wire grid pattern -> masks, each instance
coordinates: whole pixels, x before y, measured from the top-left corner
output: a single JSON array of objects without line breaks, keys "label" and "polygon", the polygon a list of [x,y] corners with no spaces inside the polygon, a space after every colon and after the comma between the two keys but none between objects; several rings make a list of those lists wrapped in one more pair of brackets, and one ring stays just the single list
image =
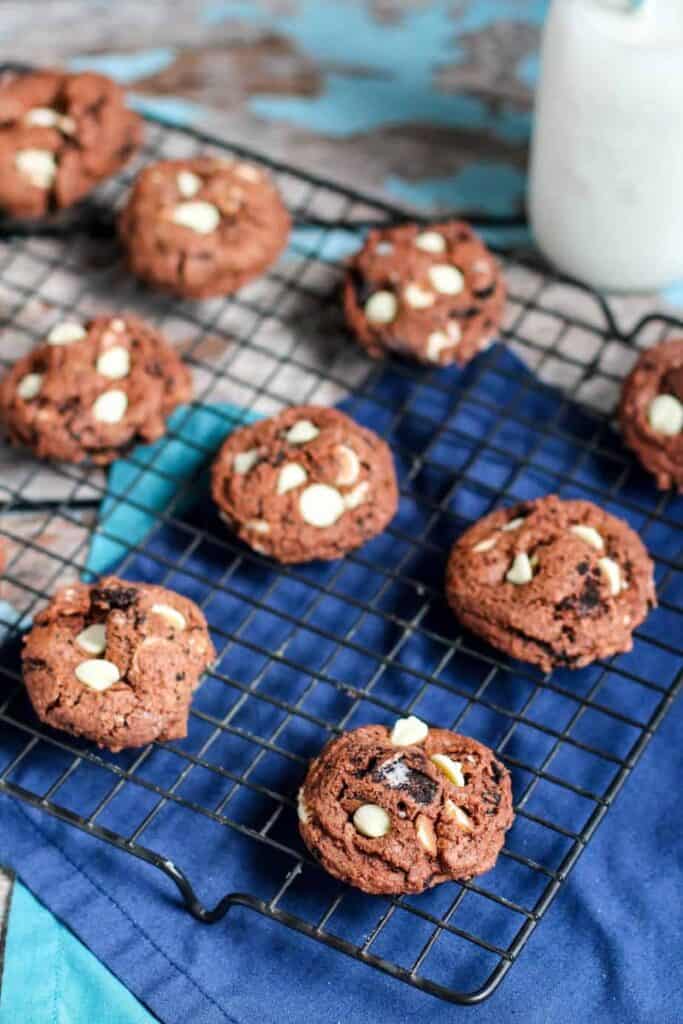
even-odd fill
[{"label": "wire grid pattern", "polygon": [[[116,573],[168,585],[198,600],[207,615],[220,657],[195,697],[187,740],[112,755],[39,725],[22,691],[18,657],[3,658],[0,712],[0,789],[157,866],[176,882],[189,910],[201,921],[215,921],[238,902],[440,997],[465,1004],[488,997],[514,962],[658,726],[680,681],[682,583],[676,543],[681,499],[656,492],[615,438],[610,421],[619,382],[638,350],[677,328],[675,321],[654,315],[621,332],[608,305],[588,291],[503,256],[510,292],[503,336],[533,374],[496,345],[464,372],[419,370],[401,361],[373,365],[348,341],[339,312],[340,252],[358,245],[360,224],[399,217],[386,205],[267,161],[298,225],[288,254],[271,272],[230,299],[191,304],[149,294],[122,270],[106,220],[142,162],[230,148],[196,133],[149,123],[144,153],[82,209],[89,231],[58,237],[9,237],[0,246],[0,285],[5,314],[4,366],[31,347],[60,318],[133,307],[177,341],[195,377],[195,404],[236,425],[223,403],[267,415],[291,403],[347,401],[354,414],[382,427],[400,463],[401,511],[385,535],[342,561],[325,566],[275,567],[233,539],[205,507],[186,514],[186,500],[201,484],[201,467],[174,473],[157,455],[174,442],[196,450],[204,465],[213,453],[185,430],[189,409],[150,455],[132,454],[133,477],[114,496],[114,505],[149,514],[138,485],[154,477],[168,485],[168,497],[145,541],[130,546]],[[338,730],[411,713],[472,735],[494,747],[513,775],[517,818],[495,871],[469,883],[444,885],[419,897],[370,898],[337,883],[318,867],[298,840],[294,798],[310,756]],[[461,630],[445,608],[440,574],[448,547],[469,521],[501,504],[548,491],[594,499],[634,523],[655,559],[660,607],[637,632],[636,651],[575,673],[560,671],[548,676],[509,660]],[[0,456],[0,534],[9,541],[10,558],[0,592],[20,616],[5,622],[9,645],[58,584],[85,572],[98,502],[108,493],[104,473],[81,466],[48,466],[5,448]],[[201,867],[184,863],[182,832],[214,827],[243,853],[244,875],[209,884]],[[269,869],[261,873],[254,862],[257,849],[268,847]]]}]

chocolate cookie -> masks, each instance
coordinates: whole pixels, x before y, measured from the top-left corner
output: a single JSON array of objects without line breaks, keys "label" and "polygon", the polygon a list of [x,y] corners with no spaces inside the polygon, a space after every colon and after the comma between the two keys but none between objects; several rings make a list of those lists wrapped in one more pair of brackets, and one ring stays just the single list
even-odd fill
[{"label": "chocolate cookie", "polygon": [[587,501],[563,500],[553,495],[493,512],[466,531],[452,549],[447,567],[445,595],[461,622],[500,649],[520,659],[538,664],[546,672],[557,666],[579,668],[599,658],[632,649],[632,633],[656,604],[652,563],[638,536],[622,521]]},{"label": "chocolate cookie", "polygon": [[488,748],[474,740],[443,729],[431,729],[413,716],[398,720],[392,730],[379,725],[361,727],[332,740],[311,764],[298,797],[299,828],[305,844],[330,874],[369,893],[417,893],[444,881],[468,879],[492,869],[513,819],[511,784],[508,772]]},{"label": "chocolate cookie", "polygon": [[148,166],[139,174],[119,222],[119,230],[129,268],[134,274],[152,285],[182,296],[196,299],[230,294],[251,279],[260,275],[277,259],[287,242],[291,221],[277,190],[263,170],[251,164],[236,160],[202,157],[192,160],[164,161]]},{"label": "chocolate cookie", "polygon": [[489,344],[498,329],[505,303],[506,289],[497,261],[468,225],[459,221],[448,221],[425,227],[413,224],[371,230],[361,251],[350,261],[344,289],[344,305],[349,326],[370,355],[377,359],[390,349],[427,363],[464,365]]},{"label": "chocolate cookie", "polygon": [[68,207],[86,195],[100,182],[118,171],[138,148],[142,138],[142,122],[139,116],[126,108],[124,91],[106,76],[88,72],[74,74],[58,71],[42,71],[7,78],[0,85],[0,208],[16,217],[38,217],[56,209]]},{"label": "chocolate cookie", "polygon": [[214,499],[224,520],[252,548],[285,563],[337,559],[382,531],[396,513],[398,494],[391,450],[373,431],[362,427],[337,410],[318,406],[292,407],[274,417],[231,433],[214,462],[212,488]]},{"label": "chocolate cookie", "polygon": [[93,586],[75,582],[57,592],[47,607],[36,616],[33,628],[24,640],[23,669],[27,690],[38,717],[51,726],[87,738],[113,751],[186,736],[190,697],[215,654],[203,614],[192,601],[162,587],[126,581],[110,576]]},{"label": "chocolate cookie", "polygon": [[17,362],[0,383],[0,409],[12,442],[29,446],[38,457],[78,463],[89,456],[95,464],[108,464],[137,442],[152,442],[165,432],[165,419],[177,405],[191,399],[191,376],[179,357],[156,330],[130,314],[97,317],[83,325],[74,321],[58,323],[50,332],[45,342]]},{"label": "chocolate cookie", "polygon": [[661,343],[643,353],[624,383],[619,414],[621,428],[625,442],[634,451],[645,468],[654,474],[658,488],[665,489],[674,487],[683,493],[683,338]]}]

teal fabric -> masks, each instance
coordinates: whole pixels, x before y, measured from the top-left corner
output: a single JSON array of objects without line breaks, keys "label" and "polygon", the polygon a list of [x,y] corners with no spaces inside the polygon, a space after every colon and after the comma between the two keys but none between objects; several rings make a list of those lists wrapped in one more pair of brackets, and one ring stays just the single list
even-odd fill
[{"label": "teal fabric", "polygon": [[7,942],[5,967],[0,1005],[0,1024],[149,1024],[155,1020],[97,958],[32,895],[24,886],[17,882],[13,893]]},{"label": "teal fabric", "polygon": [[[0,1012],[0,1024],[81,1024],[86,1021],[101,1024],[145,1024],[155,1020],[97,958],[17,881],[10,917]],[[228,432],[256,417],[235,407],[225,404],[205,407],[181,407],[170,417],[168,436],[151,445],[137,447],[129,457],[113,464],[108,475],[108,493],[101,503],[98,529],[91,544],[87,566],[92,574],[105,573],[134,546],[142,542],[155,522],[154,511],[168,507],[174,495],[196,476],[201,480],[208,453],[216,449]],[[18,616],[8,605],[2,619],[10,624]],[[179,513],[184,509],[181,501],[172,511]]]},{"label": "teal fabric", "polygon": [[[161,508],[171,515],[181,514],[189,498],[196,490],[186,488],[188,483],[198,476],[197,485],[201,486],[203,474],[199,471],[227,434],[237,427],[253,421],[254,415],[227,404],[211,406],[178,408],[169,420],[169,435],[150,445],[136,447],[130,457],[115,462],[109,472],[107,494],[100,507],[99,526],[92,540],[87,566],[93,575],[105,572],[143,540],[153,526]],[[185,496],[172,504],[176,492]]]}]

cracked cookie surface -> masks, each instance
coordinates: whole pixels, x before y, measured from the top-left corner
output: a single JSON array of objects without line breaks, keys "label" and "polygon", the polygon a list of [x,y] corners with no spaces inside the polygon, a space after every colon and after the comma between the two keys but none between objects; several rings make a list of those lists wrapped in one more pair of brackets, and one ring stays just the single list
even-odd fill
[{"label": "cracked cookie surface", "polygon": [[398,721],[392,730],[380,725],[364,726],[332,740],[312,762],[298,796],[299,829],[308,848],[330,874],[369,893],[416,893],[447,880],[471,878],[492,869],[513,819],[511,783],[508,772],[488,748],[473,739],[442,729],[430,728],[412,716]]},{"label": "cracked cookie surface", "polygon": [[174,349],[167,344],[161,334],[136,316],[121,314],[114,316],[102,316],[88,322],[65,321],[54,326],[43,343],[17,362],[0,383],[0,411],[12,442],[28,446],[38,457],[77,463],[89,457],[97,464],[109,464],[135,443],[155,441],[165,433],[167,418],[176,406],[190,399],[192,392],[191,374]]},{"label": "cracked cookie surface", "polygon": [[186,736],[190,700],[202,673],[215,657],[204,616],[194,602],[166,588],[108,577],[92,586],[76,582],[58,591],[45,609],[36,616],[33,628],[25,639],[22,658],[25,686],[38,717],[50,726],[87,738],[113,751]]},{"label": "cracked cookie surface", "polygon": [[624,383],[619,412],[620,427],[626,444],[633,450],[645,468],[654,475],[659,489],[676,488],[683,493],[683,339],[679,338],[661,343],[643,352]]},{"label": "cracked cookie surface", "polygon": [[0,85],[0,208],[14,217],[40,217],[51,211],[68,207],[89,193],[98,183],[116,173],[140,146],[142,138],[142,119],[125,106],[125,94],[119,85],[105,76],[89,72],[71,74],[59,71],[42,71],[7,77]]},{"label": "cracked cookie surface", "polygon": [[151,285],[184,297],[197,299],[230,294],[265,271],[278,257],[287,243],[291,221],[278,191],[264,170],[244,161],[210,157],[199,157],[191,160],[163,161],[147,166],[138,176],[119,221],[119,232],[130,271]]},{"label": "cracked cookie surface", "polygon": [[380,533],[394,516],[399,498],[391,450],[376,434],[335,409],[318,406],[291,407],[279,415],[233,432],[220,450],[212,469],[212,493],[222,518],[250,547],[283,563],[336,559]]},{"label": "cracked cookie surface", "polygon": [[469,528],[454,545],[447,564],[446,589],[447,600],[462,623],[503,651],[549,671],[554,667],[580,668],[599,658],[632,649],[632,633],[656,604],[652,563],[638,535],[623,521],[585,500],[564,500],[553,495],[492,512]]},{"label": "cracked cookie surface", "polygon": [[487,346],[499,328],[507,291],[496,259],[469,226],[461,221],[447,221],[427,226],[412,224],[371,230],[362,249],[350,260],[344,288],[344,303],[347,321],[358,340],[372,357],[379,358],[388,351],[394,351],[429,364],[447,365],[453,363],[464,365]]}]

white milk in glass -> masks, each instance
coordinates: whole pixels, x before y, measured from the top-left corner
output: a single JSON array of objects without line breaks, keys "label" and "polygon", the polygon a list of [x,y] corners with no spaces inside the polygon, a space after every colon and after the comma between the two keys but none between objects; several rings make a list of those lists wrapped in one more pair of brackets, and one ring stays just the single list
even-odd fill
[{"label": "white milk in glass", "polygon": [[683,276],[683,0],[645,0],[636,7],[625,0],[554,0],[544,31],[532,146],[528,212],[536,239],[546,256],[563,271],[600,288],[632,290],[657,288]]}]

